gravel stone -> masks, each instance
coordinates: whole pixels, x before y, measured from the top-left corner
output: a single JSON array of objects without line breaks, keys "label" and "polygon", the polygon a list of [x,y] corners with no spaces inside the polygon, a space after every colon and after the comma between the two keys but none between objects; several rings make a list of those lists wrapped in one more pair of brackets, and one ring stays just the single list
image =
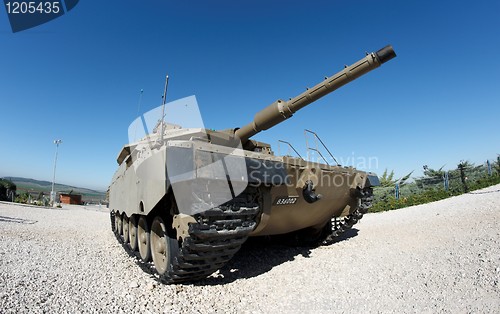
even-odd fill
[{"label": "gravel stone", "polygon": [[429,204],[382,213],[368,214],[354,228],[332,245],[315,248],[289,247],[260,240],[250,240],[228,265],[203,281],[181,285],[165,285],[159,282],[150,265],[141,263],[137,257],[127,253],[110,230],[109,214],[105,208],[73,206],[66,206],[62,209],[38,208],[0,202],[0,313],[272,313],[391,312],[498,313],[500,304],[500,184],[493,187]]}]

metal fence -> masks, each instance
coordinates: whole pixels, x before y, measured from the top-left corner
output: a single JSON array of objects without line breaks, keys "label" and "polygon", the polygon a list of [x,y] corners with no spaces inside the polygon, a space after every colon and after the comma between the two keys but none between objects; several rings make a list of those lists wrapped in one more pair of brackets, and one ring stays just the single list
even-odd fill
[{"label": "metal fence", "polygon": [[[431,189],[442,189],[451,192],[468,192],[471,186],[483,179],[489,176],[498,175],[498,160],[494,162],[488,159],[484,164],[477,166],[466,163],[460,163],[456,169],[448,171],[432,171],[435,175],[419,177],[412,182],[401,184],[397,182],[393,185],[388,187],[380,187],[376,189],[376,194],[380,197],[384,198],[390,195],[397,199],[422,192]],[[426,170],[425,165],[423,170]]]}]

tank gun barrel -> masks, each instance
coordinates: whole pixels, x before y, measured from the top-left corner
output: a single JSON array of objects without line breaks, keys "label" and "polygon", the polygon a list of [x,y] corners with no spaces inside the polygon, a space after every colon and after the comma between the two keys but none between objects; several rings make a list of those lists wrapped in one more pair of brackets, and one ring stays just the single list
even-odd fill
[{"label": "tank gun barrel", "polygon": [[295,112],[344,85],[358,78],[383,64],[396,56],[392,46],[389,45],[375,52],[367,54],[364,58],[358,61],[350,66],[346,66],[343,70],[330,77],[325,78],[325,80],[288,101],[278,100],[256,114],[252,122],[235,131],[235,135],[244,143],[251,137],[261,131],[266,130],[291,117]]}]

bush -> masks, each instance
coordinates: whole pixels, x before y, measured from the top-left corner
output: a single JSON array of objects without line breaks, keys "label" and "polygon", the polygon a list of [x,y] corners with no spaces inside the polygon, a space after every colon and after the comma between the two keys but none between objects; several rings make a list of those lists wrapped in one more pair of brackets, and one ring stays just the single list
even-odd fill
[{"label": "bush", "polygon": [[[413,189],[411,183],[398,201],[394,196],[394,189],[390,189],[379,187],[375,188],[375,202],[372,208],[370,208],[370,212],[379,212],[407,207],[436,201],[448,198],[449,197],[459,195],[464,193],[461,185],[459,184],[450,185],[450,189],[446,191],[441,187],[432,188],[432,187],[427,188],[419,192],[418,189]],[[500,184],[500,175],[493,175],[491,176],[485,175],[469,183],[469,190],[475,190],[480,189],[494,185]],[[413,190],[414,191],[409,193],[407,192]]]},{"label": "bush", "polygon": [[409,196],[402,197],[398,200],[393,196],[389,196],[383,201],[377,201],[374,205],[370,210],[370,212],[378,212],[397,209],[427,203],[447,198],[454,195],[454,193],[450,191],[446,191],[443,189],[428,189],[423,192],[409,195]]},{"label": "bush", "polygon": [[500,175],[496,173],[496,175],[489,176],[485,176],[476,180],[470,184],[470,189],[472,190],[476,190],[488,187],[493,185],[500,184]]},{"label": "bush", "polygon": [[0,177],[0,201],[8,200],[9,202],[11,199],[11,194],[16,192],[16,186],[12,181],[5,179],[1,179]]}]

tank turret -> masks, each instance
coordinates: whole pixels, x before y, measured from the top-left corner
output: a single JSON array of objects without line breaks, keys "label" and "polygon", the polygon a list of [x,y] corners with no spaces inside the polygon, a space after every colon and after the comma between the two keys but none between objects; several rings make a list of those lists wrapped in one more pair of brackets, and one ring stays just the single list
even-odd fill
[{"label": "tank turret", "polygon": [[274,126],[291,117],[294,113],[322,97],[378,67],[396,56],[392,46],[389,45],[375,52],[367,54],[364,58],[355,63],[350,66],[346,66],[343,70],[330,77],[328,77],[322,82],[311,88],[309,88],[301,94],[287,101],[278,100],[256,114],[252,122],[240,128],[235,131],[236,136],[240,138],[241,142],[244,143],[253,136],[261,131],[266,130]]}]

